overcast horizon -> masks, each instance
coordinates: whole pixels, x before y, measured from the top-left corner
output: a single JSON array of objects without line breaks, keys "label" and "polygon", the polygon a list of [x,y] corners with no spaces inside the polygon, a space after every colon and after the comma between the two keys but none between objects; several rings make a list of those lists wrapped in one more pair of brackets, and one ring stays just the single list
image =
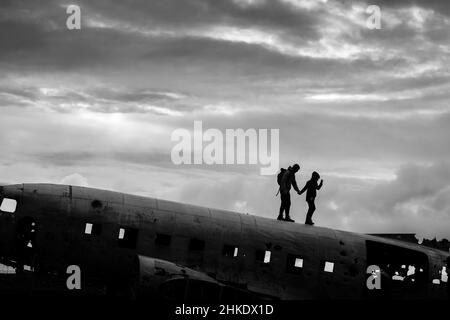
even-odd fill
[{"label": "overcast horizon", "polygon": [[[301,188],[315,169],[324,178],[324,187],[318,193],[315,223],[320,226],[363,233],[414,233],[427,238],[450,238],[450,89],[450,1],[422,1],[230,0],[72,1],[0,1],[0,149],[0,183],[41,182],[71,184],[111,190],[276,218],[279,206],[275,176],[259,175],[260,166],[174,165],[171,160],[171,133],[178,128],[193,129],[194,121],[202,121],[205,129],[280,129],[280,166],[302,165],[296,180]],[[66,30],[66,6],[76,3],[81,9],[81,30]],[[307,207],[304,197],[291,192],[293,200],[291,212],[296,222],[303,223]],[[381,9],[381,30],[368,30],[366,7],[377,4]]]}]

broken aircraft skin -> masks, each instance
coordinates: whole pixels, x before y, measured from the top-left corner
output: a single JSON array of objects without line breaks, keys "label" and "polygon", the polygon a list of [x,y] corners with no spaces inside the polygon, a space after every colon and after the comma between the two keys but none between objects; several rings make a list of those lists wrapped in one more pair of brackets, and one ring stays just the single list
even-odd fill
[{"label": "broken aircraft skin", "polygon": [[[25,268],[32,277],[67,278],[67,266],[76,265],[81,269],[82,285],[81,294],[92,283],[99,284],[105,294],[132,297],[151,296],[170,301],[191,300],[207,301],[279,299],[284,300],[313,299],[448,299],[448,283],[439,279],[450,253],[383,238],[294,223],[290,223],[254,216],[102,190],[74,186],[43,184],[18,184],[0,187],[0,200],[13,199],[17,204],[12,213],[0,211],[0,263],[16,268],[16,276],[26,273]],[[365,272],[370,264],[381,267],[381,290],[368,290],[366,283],[369,275]],[[411,265],[416,275],[405,275]],[[402,277],[403,281],[392,281],[393,276]],[[62,285],[58,290],[68,290]],[[51,287],[49,279],[45,287]]]}]

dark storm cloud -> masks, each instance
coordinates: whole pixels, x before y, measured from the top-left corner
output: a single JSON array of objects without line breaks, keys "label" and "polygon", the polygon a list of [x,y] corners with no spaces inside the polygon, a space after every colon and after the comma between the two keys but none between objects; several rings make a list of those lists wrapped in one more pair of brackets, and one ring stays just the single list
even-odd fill
[{"label": "dark storm cloud", "polygon": [[[193,76],[202,80],[208,77],[218,83],[225,83],[239,74],[256,82],[262,77],[276,81],[308,74],[311,81],[320,76],[319,84],[323,79],[323,74],[330,78],[330,87],[340,85],[342,90],[356,89],[362,77],[367,82],[360,91],[373,91],[374,87],[382,86],[392,91],[415,85],[408,79],[395,79],[378,74],[383,70],[401,73],[411,69],[411,53],[415,64],[436,63],[430,67],[440,69],[446,60],[438,50],[414,51],[418,44],[415,37],[418,32],[408,27],[405,20],[389,31],[374,32],[357,25],[350,19],[344,22],[359,32],[346,32],[335,35],[342,39],[341,44],[361,48],[370,45],[383,51],[396,50],[397,54],[386,56],[381,55],[377,62],[363,52],[355,54],[356,61],[352,65],[330,53],[322,52],[315,57],[309,50],[308,45],[318,45],[320,40],[334,39],[331,34],[318,34],[318,30],[327,30],[330,19],[345,20],[344,16],[335,16],[323,6],[312,12],[299,8],[288,2],[280,1],[258,1],[253,4],[245,5],[237,1],[152,1],[124,2],[99,1],[93,2],[79,2],[83,13],[83,28],[79,33],[65,30],[65,9],[57,2],[16,2],[8,7],[8,18],[0,19],[4,25],[2,35],[3,55],[1,64],[5,70],[14,72],[22,69],[59,72],[89,72],[89,68],[97,69],[99,78],[104,74],[131,68],[135,74],[146,67],[160,75],[163,66],[172,74],[179,72],[181,77]],[[448,75],[436,72],[424,78],[420,77],[423,84],[429,86],[441,80],[448,82]],[[330,2],[330,7],[336,6],[343,12],[351,9],[351,4],[346,2]],[[239,34],[240,28],[250,28],[263,33],[249,34],[242,40]],[[280,37],[281,43],[269,44],[264,42],[273,35]],[[222,25],[236,28],[237,34],[229,34],[230,30],[213,29]],[[269,82],[263,90],[272,90],[278,84]],[[345,47],[336,46],[335,50],[342,50],[342,55],[346,56]],[[332,78],[340,80],[334,83]],[[299,50],[299,55],[292,53]]]},{"label": "dark storm cloud", "polygon": [[[114,64],[118,70],[140,62],[154,64],[179,64],[180,72],[188,65],[194,63],[199,70],[209,68],[211,64],[218,64],[218,73],[223,71],[223,64],[235,63],[234,69],[238,70],[244,66],[248,74],[257,73],[270,73],[279,72],[274,68],[288,69],[297,63],[306,64],[306,60],[296,62],[294,57],[286,57],[277,52],[272,52],[253,44],[237,43],[215,39],[207,39],[192,35],[185,36],[181,34],[174,37],[156,36],[149,38],[141,34],[120,27],[114,28],[102,28],[83,26],[82,32],[69,32],[64,29],[66,16],[64,10],[53,3],[51,12],[59,11],[59,15],[54,14],[48,18],[52,23],[35,18],[33,14],[22,16],[17,21],[11,21],[15,11],[24,10],[42,12],[43,7],[23,4],[10,8],[11,17],[7,20],[0,20],[1,60],[0,64],[5,70],[13,72],[24,70],[29,70],[52,72],[61,72],[81,70],[91,67],[97,68],[104,69]],[[126,14],[127,10],[141,14],[141,22],[147,22],[149,17],[145,16],[137,10],[125,5],[126,10],[118,12]],[[209,23],[200,19],[203,24]],[[49,29],[48,25],[54,26]]]},{"label": "dark storm cloud", "polygon": [[192,27],[201,28],[206,26],[223,24],[237,26],[249,26],[288,31],[297,30],[297,34],[305,39],[317,37],[317,25],[318,21],[315,16],[302,11],[294,10],[292,6],[282,1],[254,1],[254,4],[245,5],[245,1],[229,1],[193,0],[182,1],[170,0],[157,0],[149,1],[141,0],[139,1],[124,1],[112,3],[110,1],[80,2],[88,8],[101,11],[105,17],[110,17],[115,20],[128,22],[136,21],[148,26],[174,26],[180,28]]},{"label": "dark storm cloud", "polygon": [[114,28],[101,28],[84,25],[82,32],[68,32],[65,28],[66,10],[58,1],[39,1],[27,2],[19,1],[4,4],[7,15],[0,15],[0,46],[3,63],[8,62],[39,66],[43,68],[61,68],[81,67],[85,64],[111,63],[115,59],[137,58],[136,54],[145,47],[149,49],[164,46],[165,39],[154,38],[150,41],[137,33],[130,32],[127,28],[132,21],[138,27],[147,28],[176,27],[178,31],[186,27],[202,27],[222,22],[238,26],[243,24],[267,26],[269,22],[269,28],[281,24],[286,28],[300,28],[303,36],[307,30],[314,30],[314,19],[307,15],[300,17],[287,7],[276,2],[256,8],[242,8],[230,1],[154,1],[122,2],[100,1],[78,2],[83,11],[83,18],[87,17],[94,21],[97,17],[101,23],[103,18],[112,19],[113,26],[123,21],[126,25],[119,25]]},{"label": "dark storm cloud", "polygon": [[10,55],[24,53],[28,53],[28,50],[34,50],[40,48],[45,45],[45,33],[42,28],[37,26],[36,24],[24,21],[22,22],[6,20],[0,20],[0,39],[3,39],[0,43],[0,57],[4,58]]},{"label": "dark storm cloud", "polygon": [[381,6],[379,7],[392,8],[401,8],[415,6],[421,7],[433,10],[440,13],[446,14],[450,14],[450,3],[445,0],[397,0],[393,1],[385,0],[378,0],[373,3]]},{"label": "dark storm cloud", "polygon": [[[25,30],[26,37],[21,37],[21,33],[13,35],[10,30],[8,35],[1,35],[2,42],[5,47],[0,53],[2,59],[0,66],[9,71],[31,70],[52,72],[57,71],[70,71],[91,66],[107,65],[116,61],[121,61],[121,56],[125,55],[125,60],[127,51],[126,48],[129,43],[133,42],[130,38],[109,30],[93,30],[87,34],[85,33],[76,33],[68,34],[66,30],[43,31],[40,24],[30,25],[28,27],[31,32],[32,41],[28,41],[29,33]],[[132,54],[129,58],[135,58]]]}]

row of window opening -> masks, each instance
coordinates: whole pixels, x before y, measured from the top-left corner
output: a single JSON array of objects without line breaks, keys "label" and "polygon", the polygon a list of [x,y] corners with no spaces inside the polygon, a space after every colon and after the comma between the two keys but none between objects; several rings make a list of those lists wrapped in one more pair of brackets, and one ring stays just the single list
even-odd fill
[{"label": "row of window opening", "polygon": [[[138,229],[121,227],[119,230],[118,239],[118,243],[119,247],[136,249]],[[287,272],[294,273],[300,273],[304,265],[304,260],[302,256],[299,255],[287,254]],[[263,264],[268,264],[271,262],[272,254],[271,250],[257,250],[255,254],[255,260]],[[239,247],[234,245],[225,244],[222,249],[222,255],[226,257],[237,258],[239,254]],[[85,223],[85,234],[90,235],[100,235],[102,230],[101,224]],[[170,246],[172,238],[170,235],[160,233],[156,235],[155,241],[155,245],[160,246]],[[205,248],[205,241],[193,238],[189,242],[189,251],[203,251]],[[323,271],[332,273],[334,268],[334,262],[324,261],[323,260],[321,268]]]}]

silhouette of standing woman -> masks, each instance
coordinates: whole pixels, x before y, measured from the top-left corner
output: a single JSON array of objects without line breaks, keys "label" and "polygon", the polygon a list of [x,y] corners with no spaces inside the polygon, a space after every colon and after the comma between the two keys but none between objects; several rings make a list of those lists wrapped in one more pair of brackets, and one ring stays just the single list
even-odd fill
[{"label": "silhouette of standing woman", "polygon": [[311,225],[315,225],[314,224],[312,220],[312,216],[316,208],[314,201],[317,193],[316,190],[320,190],[323,184],[323,180],[320,181],[320,184],[318,184],[318,180],[320,179],[320,175],[316,172],[314,171],[310,180],[305,184],[304,188],[300,191],[300,195],[306,191],[306,201],[308,204],[308,210],[306,218],[305,224]]}]

